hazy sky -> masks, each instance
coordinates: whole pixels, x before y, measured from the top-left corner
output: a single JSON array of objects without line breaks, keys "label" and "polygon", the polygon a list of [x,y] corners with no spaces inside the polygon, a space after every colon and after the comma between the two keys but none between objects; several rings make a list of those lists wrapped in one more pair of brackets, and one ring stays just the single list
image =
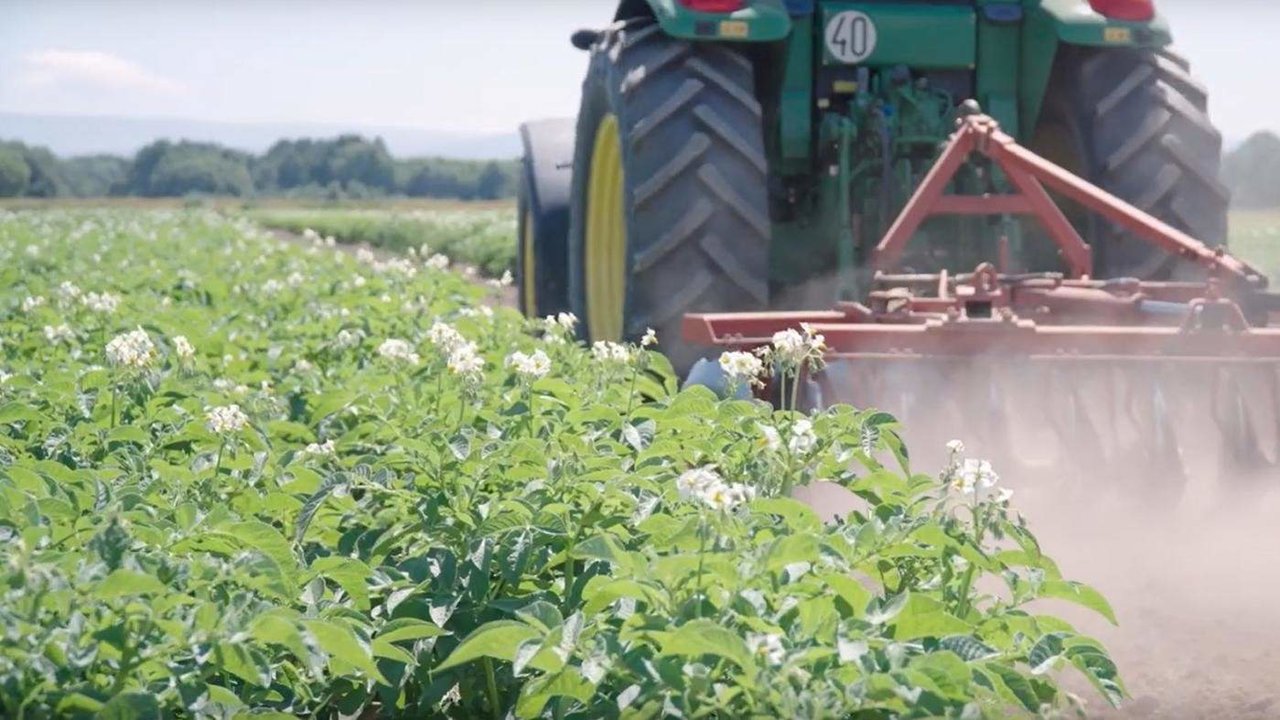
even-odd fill
[{"label": "hazy sky", "polygon": [[[271,121],[403,125],[450,131],[509,132],[524,118],[574,114],[586,57],[566,41],[573,29],[607,23],[615,2],[599,0],[0,0],[0,111],[185,117],[230,121]],[[1229,138],[1238,139],[1262,127],[1280,129],[1280,79],[1267,73],[1280,65],[1280,0],[1156,0],[1173,24],[1177,42],[1211,90],[1212,114]]]}]

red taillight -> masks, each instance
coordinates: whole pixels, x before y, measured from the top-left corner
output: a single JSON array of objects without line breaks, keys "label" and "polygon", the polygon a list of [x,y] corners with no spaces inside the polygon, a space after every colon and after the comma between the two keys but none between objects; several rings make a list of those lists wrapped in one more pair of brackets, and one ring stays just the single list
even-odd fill
[{"label": "red taillight", "polygon": [[1155,17],[1155,9],[1153,0],[1090,0],[1091,7],[1097,12],[1110,19],[1129,21],[1149,21]]},{"label": "red taillight", "polygon": [[747,0],[679,0],[681,5],[689,9],[700,12],[713,13],[731,13],[742,9],[747,5]]}]

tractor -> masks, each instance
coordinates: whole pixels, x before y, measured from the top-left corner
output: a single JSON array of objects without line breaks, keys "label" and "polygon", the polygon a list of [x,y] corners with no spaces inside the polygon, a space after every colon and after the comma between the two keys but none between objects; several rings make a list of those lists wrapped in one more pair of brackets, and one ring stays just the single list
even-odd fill
[{"label": "tractor", "polygon": [[[888,411],[914,444],[940,448],[946,436],[960,428],[986,453],[1058,481],[1087,452],[1086,485],[1107,472],[1106,488],[1154,483],[1186,491],[1198,479],[1275,480],[1280,463],[1280,294],[1269,291],[1267,277],[1226,250],[1229,194],[1219,179],[1222,139],[1207,115],[1207,94],[1172,49],[1170,30],[1150,0],[623,0],[606,29],[576,31],[570,41],[590,55],[578,118],[525,123],[518,262],[521,306],[530,317],[573,311],[587,341],[635,340],[651,328],[683,382],[735,393],[713,358],[723,351],[762,351],[790,331],[823,336],[825,367],[791,386],[791,409],[819,409],[836,403]],[[766,384],[759,398],[785,407],[787,398]]]},{"label": "tractor", "polygon": [[[1171,32],[1150,0],[622,0],[607,28],[574,32],[570,42],[590,54],[578,118],[529,122],[521,127],[524,155],[519,218],[518,282],[521,308],[529,317],[574,311],[588,341],[635,339],[652,327],[676,370],[684,373],[705,351],[682,340],[680,325],[686,313],[790,309],[864,297],[874,283],[869,255],[934,163],[960,117],[981,111],[1028,149],[1210,246],[1225,244],[1229,195],[1219,179],[1221,137],[1206,114],[1207,92],[1191,75],[1188,63],[1170,49]],[[920,227],[901,262],[905,272],[969,269],[1004,241],[1018,270],[1061,268],[1061,256],[1038,228],[1007,217],[934,218]],[[1054,195],[1092,250],[1097,277],[1175,280],[1195,268]],[[977,162],[954,180],[969,193],[999,192],[1008,179]]]}]

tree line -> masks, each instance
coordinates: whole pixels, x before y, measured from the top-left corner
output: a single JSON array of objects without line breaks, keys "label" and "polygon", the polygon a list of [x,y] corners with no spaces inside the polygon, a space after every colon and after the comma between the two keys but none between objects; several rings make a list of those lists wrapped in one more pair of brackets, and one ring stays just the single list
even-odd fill
[{"label": "tree line", "polygon": [[260,156],[205,142],[159,140],[144,147],[132,158],[104,155],[59,158],[46,148],[15,141],[0,141],[0,197],[183,197],[192,195],[357,198],[396,196],[460,199],[496,199],[514,196],[518,180],[518,161],[474,161],[437,158],[393,159],[381,138],[368,139],[355,134],[329,139],[280,140]]}]

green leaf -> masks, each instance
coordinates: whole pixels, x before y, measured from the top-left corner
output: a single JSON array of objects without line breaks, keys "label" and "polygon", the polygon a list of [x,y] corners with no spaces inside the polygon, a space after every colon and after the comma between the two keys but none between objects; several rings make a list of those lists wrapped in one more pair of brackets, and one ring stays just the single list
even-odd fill
[{"label": "green leaf", "polygon": [[441,671],[484,657],[489,657],[509,662],[513,662],[518,646],[525,641],[541,635],[536,629],[522,622],[506,620],[488,622],[475,630],[435,669]]},{"label": "green leaf", "polygon": [[372,572],[365,563],[355,558],[330,556],[317,559],[311,565],[312,570],[336,582],[354,602],[357,609],[368,612],[370,605],[368,586]]},{"label": "green leaf", "polygon": [[387,642],[397,642],[448,635],[448,632],[428,622],[414,618],[401,618],[389,621],[375,638]]},{"label": "green leaf", "polygon": [[117,694],[104,704],[96,716],[98,720],[150,720],[161,716],[160,706],[156,697],[149,693],[129,691]]},{"label": "green leaf", "polygon": [[305,660],[309,654],[300,629],[295,619],[289,615],[288,611],[272,610],[258,616],[250,627],[249,631],[251,636],[260,643],[279,645],[287,649],[298,659]]},{"label": "green leaf", "polygon": [[119,569],[114,571],[98,585],[94,595],[100,598],[114,598],[124,596],[167,592],[167,587],[159,580],[153,576],[138,571],[123,569]]},{"label": "green leaf", "polygon": [[776,540],[766,556],[766,568],[771,571],[776,572],[796,563],[816,563],[819,558],[819,545],[817,540],[813,535],[807,534],[788,535]]},{"label": "green leaf", "polygon": [[40,420],[42,416],[27,403],[17,402],[10,402],[0,407],[0,424],[8,424],[25,421],[33,421]]},{"label": "green leaf", "polygon": [[108,442],[128,442],[146,446],[151,443],[151,438],[149,434],[141,428],[134,426],[120,426],[110,431],[107,435]]},{"label": "green leaf", "polygon": [[940,637],[971,632],[972,628],[968,623],[947,612],[941,602],[921,594],[912,594],[903,609],[891,624],[894,629],[894,638],[899,641],[916,639],[926,637]]},{"label": "green leaf", "polygon": [[1097,612],[1114,625],[1119,625],[1110,603],[1098,591],[1087,585],[1077,582],[1057,580],[1048,580],[1041,585],[1040,592],[1041,597],[1065,600]]},{"label": "green leaf", "polygon": [[312,619],[302,621],[303,625],[312,635],[321,649],[329,655],[331,668],[335,659],[352,665],[385,686],[388,682],[378,669],[373,659],[370,646],[359,638],[351,627],[335,622]]},{"label": "green leaf", "polygon": [[568,697],[583,703],[590,701],[595,692],[595,687],[584,678],[577,667],[567,667],[561,672],[540,678],[527,684],[523,689],[515,709],[517,717],[529,719],[538,717],[549,701],[557,697]]},{"label": "green leaf", "polygon": [[688,622],[674,630],[663,634],[660,644],[662,653],[666,655],[695,656],[711,655],[725,658],[745,669],[753,666],[743,637],[737,632],[709,619],[699,619]]}]

